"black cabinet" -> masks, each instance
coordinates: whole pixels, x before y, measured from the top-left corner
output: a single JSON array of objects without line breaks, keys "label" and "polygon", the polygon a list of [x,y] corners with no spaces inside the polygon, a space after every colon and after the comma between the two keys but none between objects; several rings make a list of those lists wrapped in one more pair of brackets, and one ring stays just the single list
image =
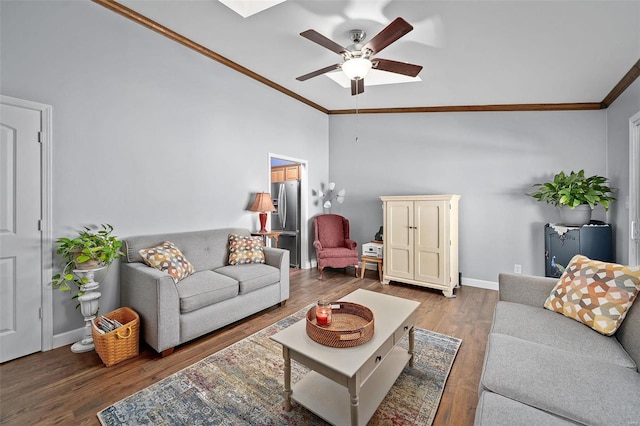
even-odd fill
[{"label": "black cabinet", "polygon": [[545,276],[550,277],[560,277],[566,266],[574,255],[581,254],[591,259],[609,262],[614,262],[611,224],[590,223],[592,224],[575,227],[556,226],[551,224],[545,224]]}]

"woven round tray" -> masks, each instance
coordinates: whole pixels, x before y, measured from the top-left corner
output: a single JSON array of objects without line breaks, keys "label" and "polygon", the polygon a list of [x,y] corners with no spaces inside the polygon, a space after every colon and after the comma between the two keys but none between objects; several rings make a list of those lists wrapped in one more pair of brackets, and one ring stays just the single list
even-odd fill
[{"label": "woven round tray", "polygon": [[308,311],[306,318],[306,329],[307,333],[311,339],[323,345],[340,348],[357,346],[367,342],[371,339],[374,333],[374,313],[368,308],[359,304],[347,302],[332,302],[332,321],[330,325],[326,326],[317,326],[315,306]]}]

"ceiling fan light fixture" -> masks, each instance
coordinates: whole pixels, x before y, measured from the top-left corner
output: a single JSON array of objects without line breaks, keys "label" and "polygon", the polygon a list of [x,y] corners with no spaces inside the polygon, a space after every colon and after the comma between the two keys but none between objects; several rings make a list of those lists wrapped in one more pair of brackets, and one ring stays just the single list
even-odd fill
[{"label": "ceiling fan light fixture", "polygon": [[343,63],[341,67],[346,76],[351,80],[355,80],[364,79],[367,74],[372,68],[372,64],[369,59],[361,58],[352,58]]}]

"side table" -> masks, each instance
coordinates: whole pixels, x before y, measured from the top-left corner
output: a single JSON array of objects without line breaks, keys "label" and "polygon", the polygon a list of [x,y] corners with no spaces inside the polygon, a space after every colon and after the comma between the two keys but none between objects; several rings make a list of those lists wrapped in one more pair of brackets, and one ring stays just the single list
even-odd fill
[{"label": "side table", "polygon": [[380,282],[382,282],[383,278],[383,258],[372,257],[368,256],[362,256],[361,259],[362,263],[361,272],[361,277],[359,278],[363,279],[364,277],[367,262],[372,262],[377,264],[377,268]]},{"label": "side table", "polygon": [[267,238],[272,238],[274,241],[274,247],[276,248],[278,247],[278,243],[279,237],[282,233],[282,231],[269,231],[265,233],[257,232],[251,233],[252,236],[262,236],[264,246],[267,246]]}]

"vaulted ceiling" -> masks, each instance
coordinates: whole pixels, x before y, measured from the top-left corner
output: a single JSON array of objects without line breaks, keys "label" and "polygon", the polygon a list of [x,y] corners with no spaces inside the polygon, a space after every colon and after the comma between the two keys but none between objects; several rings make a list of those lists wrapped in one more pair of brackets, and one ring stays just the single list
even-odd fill
[{"label": "vaulted ceiling", "polygon": [[[513,109],[595,109],[603,107],[640,74],[640,0],[564,0],[546,1],[506,0],[442,1],[405,0],[288,0],[246,18],[241,16],[217,0],[182,1],[178,0],[94,0],[99,3],[185,45],[321,110],[331,113],[349,112],[357,107],[362,111],[389,111]],[[296,77],[326,66],[342,62],[341,56],[300,36],[301,31],[313,29],[343,46],[350,45],[349,29],[365,30],[370,39],[397,17],[402,17],[414,27],[412,31],[385,49],[379,57],[422,65],[419,81],[394,84],[367,86],[365,92],[357,97],[324,74],[301,83]]]}]

